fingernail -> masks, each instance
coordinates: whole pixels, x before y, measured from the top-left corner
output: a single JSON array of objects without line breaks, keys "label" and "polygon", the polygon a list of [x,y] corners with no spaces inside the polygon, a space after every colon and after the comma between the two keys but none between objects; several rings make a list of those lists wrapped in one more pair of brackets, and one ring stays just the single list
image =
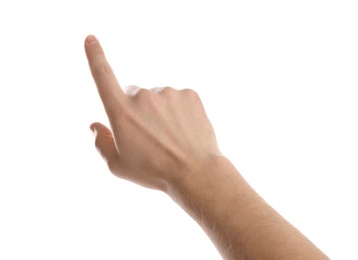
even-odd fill
[{"label": "fingernail", "polygon": [[93,35],[89,35],[86,39],[86,43],[87,45],[91,45],[98,44],[99,42],[97,38]]}]

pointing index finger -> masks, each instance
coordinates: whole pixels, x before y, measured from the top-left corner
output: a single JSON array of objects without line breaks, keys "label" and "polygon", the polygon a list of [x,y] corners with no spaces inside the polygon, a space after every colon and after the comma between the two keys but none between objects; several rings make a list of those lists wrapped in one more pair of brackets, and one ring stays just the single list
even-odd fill
[{"label": "pointing index finger", "polygon": [[85,49],[90,68],[92,75],[97,87],[100,96],[106,110],[107,114],[114,112],[113,109],[119,105],[121,105],[125,95],[118,82],[106,58],[103,50],[96,37],[92,35],[88,35],[85,41]]}]

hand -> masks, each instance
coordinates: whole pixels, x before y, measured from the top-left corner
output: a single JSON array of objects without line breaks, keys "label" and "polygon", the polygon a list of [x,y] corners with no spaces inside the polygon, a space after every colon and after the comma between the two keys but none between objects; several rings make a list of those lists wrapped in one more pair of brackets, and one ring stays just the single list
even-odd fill
[{"label": "hand", "polygon": [[112,130],[99,123],[92,124],[91,128],[96,134],[96,146],[106,161],[112,173],[119,177],[135,182],[143,186],[164,191],[195,219],[211,239],[225,259],[328,259],[325,255],[272,208],[254,191],[230,162],[220,154],[213,129],[206,115],[199,97],[194,91],[186,89],[178,91],[168,87],[163,88],[143,89],[136,86],[129,86],[123,91],[119,85],[107,61],[100,45],[92,35],[86,38],[85,47],[91,71],[110,122]]},{"label": "hand", "polygon": [[111,130],[100,123],[93,123],[90,128],[96,133],[96,147],[106,161],[111,172],[115,175],[149,188],[164,190],[188,177],[194,178],[196,168],[208,163],[212,157],[220,154],[213,129],[207,117],[199,96],[192,90],[187,89],[181,90],[176,90],[170,87],[147,89],[140,88],[136,86],[129,86],[123,92],[109,64],[106,59],[102,48],[94,36],[87,36],[85,43],[85,48],[90,68],[100,96],[109,119]]}]

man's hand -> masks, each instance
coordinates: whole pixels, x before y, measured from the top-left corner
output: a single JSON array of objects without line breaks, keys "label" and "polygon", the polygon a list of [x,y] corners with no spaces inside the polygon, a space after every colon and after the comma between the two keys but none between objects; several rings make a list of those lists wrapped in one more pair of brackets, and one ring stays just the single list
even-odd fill
[{"label": "man's hand", "polygon": [[107,162],[111,172],[117,176],[134,182],[143,186],[160,190],[164,190],[185,178],[190,174],[194,174],[194,169],[211,161],[211,156],[220,155],[213,129],[207,117],[199,97],[193,90],[186,89],[182,90],[176,90],[170,87],[147,89],[140,88],[136,86],[129,86],[123,91],[105,57],[102,47],[94,36],[87,36],[85,43],[85,48],[90,68],[99,93],[110,121],[111,129],[99,123],[92,123],[91,128],[96,134],[96,147]]},{"label": "man's hand", "polygon": [[93,123],[90,128],[96,133],[96,146],[107,162],[110,169],[115,175],[148,187],[164,191],[184,209],[206,232],[225,259],[328,259],[325,255],[263,200],[249,185],[230,162],[220,154],[212,127],[206,115],[198,95],[192,90],[177,90],[167,87],[148,90],[131,85],[123,91],[117,81],[97,40],[92,36],[88,36],[85,43],[86,52],[91,70],[110,122],[112,131],[101,123]]}]

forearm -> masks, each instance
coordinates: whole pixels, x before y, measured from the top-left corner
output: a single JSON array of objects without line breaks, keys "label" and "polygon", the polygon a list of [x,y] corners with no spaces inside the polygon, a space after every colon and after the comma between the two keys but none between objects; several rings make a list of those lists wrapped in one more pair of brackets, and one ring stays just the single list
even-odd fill
[{"label": "forearm", "polygon": [[168,193],[189,215],[195,219],[211,239],[221,254],[226,259],[327,259],[327,257],[296,229],[291,225],[263,200],[249,185],[230,162],[223,157],[213,156],[216,158],[211,160],[197,172],[187,177],[181,182],[169,189]]}]

